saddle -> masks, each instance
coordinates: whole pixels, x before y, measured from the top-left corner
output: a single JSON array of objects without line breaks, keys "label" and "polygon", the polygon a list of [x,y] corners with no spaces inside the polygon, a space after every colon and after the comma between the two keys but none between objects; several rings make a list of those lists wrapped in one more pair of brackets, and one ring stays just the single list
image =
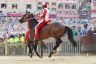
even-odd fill
[{"label": "saddle", "polygon": [[48,23],[46,24],[51,24],[51,19],[46,21]]},{"label": "saddle", "polygon": [[[47,20],[45,25],[44,26],[51,24],[51,20]],[[40,30],[43,28],[40,28],[39,31],[40,34]]]}]

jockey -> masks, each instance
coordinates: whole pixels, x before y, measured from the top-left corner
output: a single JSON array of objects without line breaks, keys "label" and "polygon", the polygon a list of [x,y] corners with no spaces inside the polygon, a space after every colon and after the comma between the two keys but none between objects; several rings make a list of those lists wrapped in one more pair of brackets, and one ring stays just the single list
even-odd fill
[{"label": "jockey", "polygon": [[47,9],[48,4],[49,3],[45,2],[42,7],[43,7],[42,14],[40,17],[41,21],[38,21],[40,22],[36,25],[35,30],[35,38],[34,36],[35,40],[36,41],[37,41],[39,36],[38,32],[40,28],[42,28],[49,20],[49,12],[48,7]]},{"label": "jockey", "polygon": [[28,29],[25,34],[24,41],[25,45],[26,44],[28,43],[29,33],[30,30]]},{"label": "jockey", "polygon": [[[25,44],[29,43],[28,42],[29,34],[30,30],[29,27],[25,34],[24,41]],[[30,10],[26,10],[26,13],[30,13]]]}]

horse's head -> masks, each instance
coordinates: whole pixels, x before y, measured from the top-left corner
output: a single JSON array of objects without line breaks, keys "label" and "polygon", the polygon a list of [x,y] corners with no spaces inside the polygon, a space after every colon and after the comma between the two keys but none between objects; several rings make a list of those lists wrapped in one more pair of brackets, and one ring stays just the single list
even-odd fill
[{"label": "horse's head", "polygon": [[21,18],[20,20],[19,18],[19,22],[22,23],[32,19],[34,19],[34,15],[30,13],[25,13]]},{"label": "horse's head", "polygon": [[23,18],[19,19],[19,22],[22,23],[27,21],[28,22],[28,26],[30,29],[35,28],[35,27],[38,23],[39,22],[35,19],[34,14],[30,13],[26,13],[21,17]]}]

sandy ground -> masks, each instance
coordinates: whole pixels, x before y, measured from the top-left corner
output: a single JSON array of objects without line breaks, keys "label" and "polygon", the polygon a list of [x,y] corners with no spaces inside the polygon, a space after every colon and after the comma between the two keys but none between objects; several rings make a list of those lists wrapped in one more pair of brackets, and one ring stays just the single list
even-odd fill
[{"label": "sandy ground", "polygon": [[42,57],[44,58],[39,58],[36,56],[35,56],[32,58],[31,58],[28,56],[0,56],[0,64],[96,64],[96,56],[54,56],[50,58],[49,58],[46,56]]}]

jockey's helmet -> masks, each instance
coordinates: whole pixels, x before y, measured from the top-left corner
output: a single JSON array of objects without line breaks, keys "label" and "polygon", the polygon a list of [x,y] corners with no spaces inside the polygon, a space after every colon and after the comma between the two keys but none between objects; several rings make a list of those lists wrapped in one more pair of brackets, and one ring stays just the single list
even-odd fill
[{"label": "jockey's helmet", "polygon": [[48,6],[48,2],[44,2],[46,3],[43,3],[42,7],[46,8]]}]

